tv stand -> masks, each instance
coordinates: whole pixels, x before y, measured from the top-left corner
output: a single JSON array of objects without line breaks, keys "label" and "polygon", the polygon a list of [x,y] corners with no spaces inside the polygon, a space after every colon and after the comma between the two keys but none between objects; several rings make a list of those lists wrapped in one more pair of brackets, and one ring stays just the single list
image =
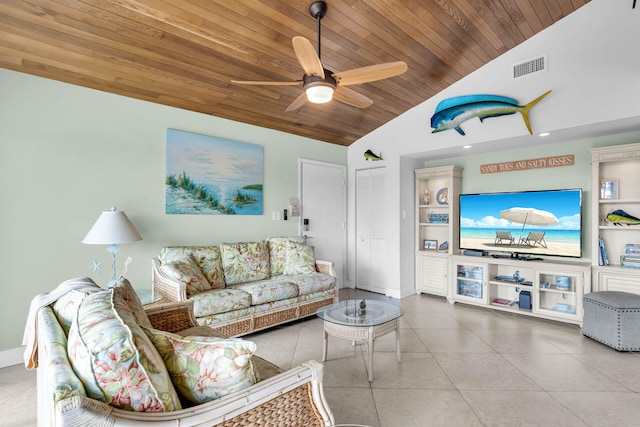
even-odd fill
[{"label": "tv stand", "polygon": [[[583,295],[591,291],[591,269],[589,264],[559,262],[555,260],[536,261],[533,257],[527,257],[514,253],[514,257],[507,253],[491,255],[495,258],[477,258],[461,255],[452,255],[451,260],[451,274],[449,280],[449,293],[447,297],[450,303],[466,303],[523,315],[578,324],[582,325],[583,313]],[[523,280],[510,280],[512,276]]]}]

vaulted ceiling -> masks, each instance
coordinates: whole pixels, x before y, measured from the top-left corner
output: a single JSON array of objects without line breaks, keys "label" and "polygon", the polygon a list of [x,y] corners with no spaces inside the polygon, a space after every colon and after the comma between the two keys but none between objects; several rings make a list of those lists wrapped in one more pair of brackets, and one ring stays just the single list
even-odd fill
[{"label": "vaulted ceiling", "polygon": [[408,72],[397,77],[350,87],[375,101],[369,108],[360,109],[334,100],[326,104],[306,104],[294,112],[285,112],[286,108],[302,92],[299,86],[241,86],[232,84],[231,80],[300,80],[304,74],[293,51],[292,36],[302,36],[317,44],[317,22],[309,13],[309,0],[0,0],[0,67],[139,99],[212,115],[345,146],[434,95],[471,72],[549,26],[588,2],[584,0],[328,0],[328,11],[322,22],[321,61],[326,68],[337,72],[384,62],[406,61]]}]

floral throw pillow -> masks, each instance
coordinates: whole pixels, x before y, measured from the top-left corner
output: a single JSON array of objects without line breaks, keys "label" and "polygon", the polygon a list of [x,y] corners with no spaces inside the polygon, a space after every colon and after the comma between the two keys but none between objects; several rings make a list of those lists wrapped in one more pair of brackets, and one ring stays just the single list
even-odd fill
[{"label": "floral throw pillow", "polygon": [[315,258],[314,249],[312,246],[301,244],[294,244],[292,249],[287,254],[283,274],[287,275],[296,274],[312,274],[316,272],[315,265]]},{"label": "floral throw pillow", "polygon": [[187,257],[191,254],[204,275],[210,283],[212,288],[225,288],[225,283],[224,272],[223,270],[220,249],[218,246],[166,246],[162,248],[158,258],[163,263],[179,260]]},{"label": "floral throw pillow", "polygon": [[82,382],[89,397],[122,409],[143,412],[167,412],[181,409],[181,405],[162,358],[148,337],[137,323],[126,302],[111,290],[92,293],[83,299],[70,327],[67,350],[72,367]]},{"label": "floral throw pillow", "polygon": [[69,291],[55,302],[52,306],[54,313],[63,329],[66,335],[68,335],[71,323],[77,312],[79,305],[86,296],[94,292],[102,290],[99,288],[93,288],[95,289],[79,290],[73,290]]},{"label": "floral throw pillow", "polygon": [[169,276],[180,282],[185,283],[187,296],[190,296],[211,289],[211,285],[202,272],[200,268],[197,264],[192,254],[190,254],[182,259],[171,261],[161,265],[161,269]]},{"label": "floral throw pillow", "polygon": [[122,277],[118,280],[113,288],[113,293],[115,294],[125,302],[139,326],[152,327],[151,323],[137,294],[128,280]]},{"label": "floral throw pillow", "polygon": [[227,285],[249,282],[268,278],[270,273],[269,254],[266,242],[262,241],[258,242],[249,242],[227,243],[221,244],[221,248],[225,279]]},{"label": "floral throw pillow", "polygon": [[272,237],[267,239],[271,268],[271,275],[279,275],[283,273],[286,262],[286,256],[296,243],[304,243],[304,238],[301,236],[292,236],[290,237]]},{"label": "floral throw pillow", "polygon": [[196,404],[204,403],[243,389],[255,384],[256,380],[251,360],[252,356],[256,349],[256,343],[239,339],[194,336],[182,337],[176,334],[152,329],[144,329],[163,358],[174,385],[182,397]]}]

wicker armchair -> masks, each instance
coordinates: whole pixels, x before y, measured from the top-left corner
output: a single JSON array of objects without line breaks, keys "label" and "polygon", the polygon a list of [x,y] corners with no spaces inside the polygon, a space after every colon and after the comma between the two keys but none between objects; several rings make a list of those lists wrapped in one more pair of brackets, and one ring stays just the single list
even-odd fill
[{"label": "wicker armchair", "polygon": [[[66,345],[59,343],[51,329],[60,328],[50,307],[46,306],[39,310],[38,350],[38,426],[135,426],[143,424],[147,426],[252,426],[263,425],[278,426],[282,425],[329,426],[334,423],[333,416],[326,402],[322,387],[322,365],[314,361],[309,361],[293,369],[276,374],[245,389],[210,402],[171,412],[133,412],[115,408],[87,397],[82,387],[74,388],[79,382],[66,356]],[[146,310],[154,328],[188,335],[207,334],[210,328],[196,325],[190,303],[157,304]]]}]

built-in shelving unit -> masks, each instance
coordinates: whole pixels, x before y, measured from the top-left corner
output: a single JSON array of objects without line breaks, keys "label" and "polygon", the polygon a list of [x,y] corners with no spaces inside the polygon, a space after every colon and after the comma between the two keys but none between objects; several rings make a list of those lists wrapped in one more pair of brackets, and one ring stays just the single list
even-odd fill
[{"label": "built-in shelving unit", "polygon": [[442,167],[415,169],[416,217],[416,281],[415,288],[417,293],[423,292],[437,295],[448,296],[448,255],[459,252],[458,223],[458,199],[461,189],[462,168],[457,166],[444,166]]},{"label": "built-in shelving unit", "polygon": [[[607,215],[616,210],[621,210],[635,217],[640,217],[640,144],[628,144],[617,146],[613,146],[590,149],[592,160],[592,201],[591,206],[592,228],[592,252],[593,291],[615,290],[640,294],[640,269],[621,265],[621,257],[625,255],[627,244],[640,244],[640,225],[617,225],[607,220]],[[600,239],[602,239],[606,253],[606,260],[600,257]]]}]

